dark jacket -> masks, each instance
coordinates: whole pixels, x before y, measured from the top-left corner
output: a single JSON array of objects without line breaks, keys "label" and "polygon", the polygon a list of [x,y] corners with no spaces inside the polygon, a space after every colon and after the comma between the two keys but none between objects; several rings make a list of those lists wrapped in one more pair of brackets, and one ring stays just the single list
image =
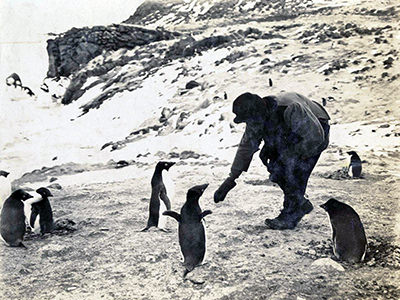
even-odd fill
[{"label": "dark jacket", "polygon": [[320,122],[324,122],[328,123],[330,117],[324,108],[316,102],[296,93],[283,93],[274,97],[278,105],[270,116],[266,116],[264,123],[255,123],[247,122],[245,132],[240,142],[231,170],[230,176],[237,178],[244,171],[248,170],[253,154],[259,150],[259,146],[262,140],[264,140],[263,155],[270,159],[279,159],[284,160],[290,157],[308,158],[320,154],[328,145],[330,136],[326,136]]}]

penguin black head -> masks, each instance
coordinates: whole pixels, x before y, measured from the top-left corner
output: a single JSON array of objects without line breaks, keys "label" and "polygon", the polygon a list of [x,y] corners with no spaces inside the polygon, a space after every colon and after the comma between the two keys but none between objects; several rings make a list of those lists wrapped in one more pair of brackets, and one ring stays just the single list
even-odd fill
[{"label": "penguin black head", "polygon": [[353,156],[358,156],[358,154],[354,151],[349,151],[346,153],[352,156],[355,155]]},{"label": "penguin black head", "polygon": [[174,162],[161,161],[157,163],[156,168],[156,169],[161,170],[166,170],[168,171],[170,167],[174,165],[176,163]]},{"label": "penguin black head", "polygon": [[202,195],[205,190],[208,186],[210,184],[206,183],[208,184],[198,185],[193,187],[188,190],[187,195],[187,199],[198,200]]},{"label": "penguin black head", "polygon": [[10,173],[3,170],[0,170],[0,176],[2,176],[7,177],[9,174]]},{"label": "penguin black head", "polygon": [[233,121],[237,124],[244,122],[262,122],[267,112],[267,106],[265,101],[259,96],[255,94],[248,93],[244,93],[236,98],[233,103],[232,111],[236,116]]},{"label": "penguin black head", "polygon": [[33,198],[33,196],[21,189],[18,189],[12,193],[10,197],[14,199],[24,201],[28,199]]},{"label": "penguin black head", "polygon": [[53,196],[49,190],[46,188],[42,187],[38,189],[37,188],[36,193],[37,193],[43,197],[43,198],[52,197],[53,197]]},{"label": "penguin black head", "polygon": [[319,206],[329,213],[330,212],[336,211],[341,209],[343,207],[343,203],[333,198],[331,198],[325,203]]}]

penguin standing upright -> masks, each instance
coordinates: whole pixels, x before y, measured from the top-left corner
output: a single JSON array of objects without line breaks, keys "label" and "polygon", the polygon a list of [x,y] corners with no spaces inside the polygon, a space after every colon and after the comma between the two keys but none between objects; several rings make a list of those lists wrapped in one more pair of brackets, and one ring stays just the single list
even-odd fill
[{"label": "penguin standing upright", "polygon": [[350,163],[348,168],[350,176],[351,176],[354,178],[359,178],[361,174],[362,168],[362,163],[360,158],[356,152],[354,151],[348,151],[350,152],[346,152],[351,156],[350,159]]},{"label": "penguin standing upright", "polygon": [[0,170],[0,209],[5,201],[11,194],[11,183],[7,177],[9,174],[10,173],[3,170]]},{"label": "penguin standing upright", "polygon": [[367,248],[367,241],[363,225],[358,215],[352,207],[335,199],[331,198],[326,203],[321,205],[321,206],[329,215],[333,235],[332,239],[333,243],[333,251],[335,256],[340,260],[341,260],[353,263],[359,262],[364,260]]},{"label": "penguin standing upright", "polygon": [[161,161],[157,163],[153,176],[152,175],[151,184],[152,189],[149,208],[149,216],[148,220],[147,225],[142,231],[146,231],[153,226],[163,230],[166,222],[166,218],[161,214],[165,211],[171,209],[171,205],[170,200],[168,196],[169,191],[164,183],[163,179],[164,171],[168,171],[176,162],[172,162]]},{"label": "penguin standing upright", "polygon": [[206,251],[206,237],[205,228],[203,222],[204,217],[212,213],[210,210],[201,211],[199,204],[199,200],[205,189],[207,188],[208,184],[195,186],[188,190],[186,203],[182,206],[180,214],[173,211],[168,211],[164,212],[164,215],[170,216],[176,219],[179,224],[178,233],[179,231],[179,243],[184,259],[185,271],[184,276],[195,268],[194,267],[202,263],[205,257]]},{"label": "penguin standing upright", "polygon": [[4,203],[1,213],[0,233],[1,237],[6,244],[7,245],[13,247],[25,247],[22,242],[26,229],[25,221],[24,206],[23,201],[34,197],[21,189],[18,189],[11,194]]},{"label": "penguin standing upright", "polygon": [[54,223],[52,209],[48,197],[54,197],[51,193],[47,188],[41,187],[35,191],[42,197],[36,203],[32,203],[31,208],[31,214],[29,219],[29,223],[31,227],[36,232],[40,231],[41,234],[50,233],[54,230]]}]

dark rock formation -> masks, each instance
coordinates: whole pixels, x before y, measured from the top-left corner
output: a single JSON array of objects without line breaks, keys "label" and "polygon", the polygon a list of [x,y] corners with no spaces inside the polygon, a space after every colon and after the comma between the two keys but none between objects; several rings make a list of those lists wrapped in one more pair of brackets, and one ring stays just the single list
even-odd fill
[{"label": "dark rock formation", "polygon": [[187,89],[192,89],[201,85],[197,82],[193,80],[192,80],[188,82],[185,87]]},{"label": "dark rock formation", "polygon": [[47,76],[52,78],[62,76],[68,76],[72,74],[95,57],[99,55],[104,51],[117,50],[121,48],[132,49],[137,46],[144,45],[157,41],[173,39],[180,35],[178,32],[170,32],[162,29],[152,30],[130,25],[116,24],[109,26],[95,26],[91,28],[86,27],[78,29],[74,28],[62,34],[55,39],[51,39],[47,41],[47,50],[49,57],[49,67]]}]

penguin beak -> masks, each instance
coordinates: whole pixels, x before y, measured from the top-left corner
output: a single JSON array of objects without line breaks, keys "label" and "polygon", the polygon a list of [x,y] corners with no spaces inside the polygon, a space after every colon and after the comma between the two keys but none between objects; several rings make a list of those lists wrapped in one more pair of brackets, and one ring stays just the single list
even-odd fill
[{"label": "penguin beak", "polygon": [[50,192],[48,196],[49,197],[54,197]]},{"label": "penguin beak", "polygon": [[208,186],[210,184],[207,184],[209,183],[205,184],[201,186],[201,187],[203,193],[204,191]]}]

